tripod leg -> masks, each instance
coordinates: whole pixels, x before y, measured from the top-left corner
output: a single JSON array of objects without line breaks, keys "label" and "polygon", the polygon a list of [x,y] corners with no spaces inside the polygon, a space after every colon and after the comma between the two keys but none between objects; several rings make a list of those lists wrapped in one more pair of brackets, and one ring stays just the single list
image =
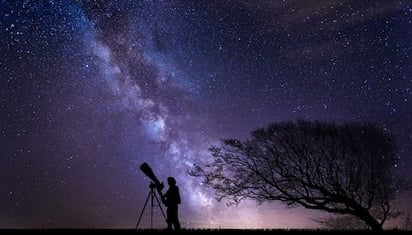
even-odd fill
[{"label": "tripod leg", "polygon": [[167,219],[164,212],[162,207],[160,201],[155,193],[154,194],[154,195],[157,201],[159,207],[166,222],[167,224]]},{"label": "tripod leg", "polygon": [[149,198],[151,195],[150,191],[149,193],[146,200],[143,208],[139,217],[138,222],[137,221],[136,227],[135,229],[139,228],[138,227],[142,217],[147,204],[149,200]]},{"label": "tripod leg", "polygon": [[154,204],[153,202],[155,193],[154,195],[154,191],[152,191],[151,194],[151,217],[150,219],[151,229],[153,229],[153,208]]}]

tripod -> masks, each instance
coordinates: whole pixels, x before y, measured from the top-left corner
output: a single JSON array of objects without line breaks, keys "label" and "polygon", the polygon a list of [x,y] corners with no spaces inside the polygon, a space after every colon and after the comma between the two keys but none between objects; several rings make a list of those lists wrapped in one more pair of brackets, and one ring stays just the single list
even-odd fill
[{"label": "tripod", "polygon": [[155,190],[154,191],[155,186],[154,184],[150,184],[150,190],[145,202],[145,203],[140,215],[135,229],[137,229],[139,225],[143,215],[145,209],[150,198],[151,203],[150,228],[153,229],[153,213],[154,203],[154,199],[156,199],[157,203],[157,205],[160,209],[163,216],[166,222],[167,222],[167,220],[164,212],[158,197],[157,196]]}]

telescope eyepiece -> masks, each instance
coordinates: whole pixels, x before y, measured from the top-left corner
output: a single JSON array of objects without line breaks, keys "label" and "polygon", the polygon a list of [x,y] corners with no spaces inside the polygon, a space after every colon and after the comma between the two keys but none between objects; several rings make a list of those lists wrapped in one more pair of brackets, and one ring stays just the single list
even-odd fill
[{"label": "telescope eyepiece", "polygon": [[152,189],[155,189],[159,191],[162,191],[164,187],[164,184],[162,183],[158,184],[158,185],[152,182],[151,182],[149,186],[151,190]]}]

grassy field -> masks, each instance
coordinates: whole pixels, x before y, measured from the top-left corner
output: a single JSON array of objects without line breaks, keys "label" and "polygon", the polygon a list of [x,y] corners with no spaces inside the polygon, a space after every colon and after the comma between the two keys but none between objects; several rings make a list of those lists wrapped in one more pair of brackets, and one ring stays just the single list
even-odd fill
[{"label": "grassy field", "polygon": [[[253,229],[249,230],[235,229],[183,229],[178,232],[174,231],[170,231],[158,229],[141,229],[137,230],[131,229],[0,229],[1,234],[20,233],[54,233],[58,234],[65,233],[74,233],[78,234],[87,233],[92,233],[119,234],[157,234],[162,233],[167,234],[171,233],[182,234],[247,234],[277,234],[292,233],[313,234],[326,233],[341,234],[354,233],[375,234],[375,232],[368,230],[339,230],[317,229]],[[390,230],[384,230],[383,233],[388,234],[412,234],[412,231],[409,231],[392,229]]]}]

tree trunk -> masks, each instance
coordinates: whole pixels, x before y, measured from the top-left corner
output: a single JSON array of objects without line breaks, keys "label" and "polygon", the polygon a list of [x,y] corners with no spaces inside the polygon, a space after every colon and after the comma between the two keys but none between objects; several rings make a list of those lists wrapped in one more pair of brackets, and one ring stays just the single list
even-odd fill
[{"label": "tree trunk", "polygon": [[358,217],[360,218],[372,229],[370,230],[377,231],[381,231],[383,230],[383,226],[374,218],[369,213],[365,212],[364,213]]},{"label": "tree trunk", "polygon": [[370,230],[377,231],[383,231],[383,228],[381,224],[376,221],[377,220],[372,219],[372,221],[366,221],[367,225],[372,229]]}]

